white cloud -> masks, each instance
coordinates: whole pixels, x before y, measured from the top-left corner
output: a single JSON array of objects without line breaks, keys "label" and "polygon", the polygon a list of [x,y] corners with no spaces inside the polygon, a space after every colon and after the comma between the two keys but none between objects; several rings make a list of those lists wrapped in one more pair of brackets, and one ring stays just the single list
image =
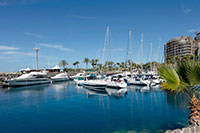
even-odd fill
[{"label": "white cloud", "polygon": [[39,45],[44,47],[56,49],[62,51],[67,51],[67,52],[71,50],[67,48],[66,48],[61,45],[55,45],[44,43],[42,43]]},{"label": "white cloud", "polygon": [[72,15],[73,18],[84,19],[96,19],[96,17],[88,16],[84,16],[73,14],[75,15]]},{"label": "white cloud", "polygon": [[11,51],[5,51],[7,52],[2,52],[3,55],[13,55],[20,56],[18,55],[27,56],[34,56],[34,53],[30,52],[25,52]]},{"label": "white cloud", "polygon": [[188,8],[183,5],[181,5],[181,6],[183,13],[187,15],[192,12],[192,9]]},{"label": "white cloud", "polygon": [[4,46],[0,45],[0,50],[18,50],[20,49],[16,47]]},{"label": "white cloud", "polygon": [[187,30],[187,33],[194,33],[200,31],[199,29],[191,29]]},{"label": "white cloud", "polygon": [[121,48],[114,48],[110,50],[113,52],[122,52],[126,50],[122,48]]},{"label": "white cloud", "polygon": [[37,38],[41,38],[39,39],[43,38],[43,36],[39,34],[36,33],[26,32],[23,34],[30,36],[36,37]]},{"label": "white cloud", "polygon": [[7,6],[9,4],[5,1],[1,2],[0,1],[0,6]]}]

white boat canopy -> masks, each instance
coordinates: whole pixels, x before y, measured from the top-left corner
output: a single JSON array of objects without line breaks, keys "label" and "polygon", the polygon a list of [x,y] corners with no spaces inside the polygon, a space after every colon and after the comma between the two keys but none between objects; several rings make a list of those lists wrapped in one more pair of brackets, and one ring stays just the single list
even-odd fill
[{"label": "white boat canopy", "polygon": [[57,65],[54,67],[50,69],[59,69],[61,68]]},{"label": "white boat canopy", "polygon": [[28,67],[25,69],[20,69],[20,71],[28,71],[32,70]]}]

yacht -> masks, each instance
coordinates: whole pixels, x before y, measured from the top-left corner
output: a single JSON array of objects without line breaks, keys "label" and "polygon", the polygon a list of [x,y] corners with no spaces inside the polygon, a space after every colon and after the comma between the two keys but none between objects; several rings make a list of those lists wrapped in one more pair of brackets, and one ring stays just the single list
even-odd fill
[{"label": "yacht", "polygon": [[134,77],[136,78],[131,78],[127,79],[128,84],[133,85],[145,86],[149,86],[150,82],[149,80],[143,80],[145,79]]},{"label": "yacht", "polygon": [[81,76],[79,73],[78,76],[73,76],[71,77],[75,82],[77,85],[82,86],[85,81],[87,80],[91,80],[96,79],[96,75],[95,74],[91,74],[85,73],[86,74],[82,73]]},{"label": "yacht", "polygon": [[112,77],[108,77],[107,82],[107,83],[106,87],[109,88],[113,88],[117,89],[126,88],[127,87],[127,83],[123,80],[125,79],[120,76],[116,76],[118,77],[114,76]]},{"label": "yacht", "polygon": [[76,75],[72,76],[70,76],[70,78],[75,79],[85,77],[85,73],[77,73]]},{"label": "yacht", "polygon": [[60,73],[52,77],[51,78],[53,82],[57,82],[68,81],[70,79],[67,73]]},{"label": "yacht", "polygon": [[32,73],[27,73],[20,76],[19,77],[10,79],[5,81],[7,84],[7,85],[12,87],[13,86],[26,86],[31,85],[46,84],[51,82],[51,81],[47,76],[47,72],[30,72]]},{"label": "yacht", "polygon": [[75,78],[74,80],[76,84],[76,85],[81,86],[82,86],[85,81],[85,78],[83,77],[78,77],[80,78]]},{"label": "yacht", "polygon": [[127,87],[127,83],[123,82],[125,81],[120,80],[118,81],[107,81],[107,83],[106,87],[108,88],[112,88],[119,89],[126,88]]},{"label": "yacht", "polygon": [[87,88],[98,90],[102,90],[100,89],[105,90],[107,83],[108,82],[104,80],[100,80],[96,79],[98,80],[85,80],[87,81],[83,82],[83,86]]}]

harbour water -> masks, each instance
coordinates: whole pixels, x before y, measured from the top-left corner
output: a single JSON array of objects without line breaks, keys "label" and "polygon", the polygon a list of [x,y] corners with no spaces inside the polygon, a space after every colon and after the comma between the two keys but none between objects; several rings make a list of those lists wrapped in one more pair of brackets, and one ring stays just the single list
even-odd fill
[{"label": "harbour water", "polygon": [[0,131],[3,133],[13,133],[18,132],[22,133],[33,132],[53,133],[57,132],[62,133],[99,133],[106,132],[104,133],[116,132],[114,133],[131,131],[140,132],[163,132],[169,129],[181,128],[187,125],[187,119],[190,111],[187,109],[188,101],[188,97],[182,94],[176,95],[170,94],[161,90],[158,88],[149,89],[145,87],[128,86],[127,93],[115,94],[116,90],[109,90],[109,95],[106,91],[101,93],[75,86],[74,82],[70,82],[60,83],[49,85],[30,86],[26,87],[12,88],[0,88]]}]

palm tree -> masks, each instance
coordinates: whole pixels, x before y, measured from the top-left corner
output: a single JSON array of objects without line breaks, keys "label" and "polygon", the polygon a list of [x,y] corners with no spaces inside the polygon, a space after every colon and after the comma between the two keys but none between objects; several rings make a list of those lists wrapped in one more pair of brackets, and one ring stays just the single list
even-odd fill
[{"label": "palm tree", "polygon": [[84,62],[86,65],[86,69],[88,69],[88,63],[91,61],[87,58],[84,58],[83,64]]},{"label": "palm tree", "polygon": [[92,59],[90,62],[93,68],[94,70],[95,68],[96,67],[99,60],[97,59]]},{"label": "palm tree", "polygon": [[119,67],[124,68],[125,67],[125,63],[123,62],[121,62],[121,66]]},{"label": "palm tree", "polygon": [[101,69],[102,71],[103,65],[101,64],[97,64],[99,72]]},{"label": "palm tree", "polygon": [[76,62],[73,63],[74,69],[75,71]]},{"label": "palm tree", "polygon": [[80,64],[79,61],[74,62],[76,63],[77,69],[80,67],[78,65]]},{"label": "palm tree", "polygon": [[68,64],[65,60],[61,60],[59,64],[59,65],[63,67],[64,70],[66,68],[64,67],[68,65]]},{"label": "palm tree", "polygon": [[95,58],[94,60],[93,58],[90,62],[94,70],[96,63]]},{"label": "palm tree", "polygon": [[184,92],[185,93],[191,98],[190,105],[190,109],[189,124],[193,126],[199,126],[200,124],[200,113],[199,108],[200,110],[200,104],[198,98],[197,99],[200,89],[200,62],[196,62],[194,63],[191,61],[186,61],[178,64],[178,65],[175,70],[172,66],[167,65],[161,66],[160,66],[158,70],[161,77],[165,79],[166,83],[162,83],[162,88],[170,91],[176,93]]},{"label": "palm tree", "polygon": [[99,60],[97,59],[95,59],[95,60],[96,66]]},{"label": "palm tree", "polygon": [[115,62],[111,61],[109,62],[108,63],[110,71],[111,70],[112,70],[114,63]]}]

